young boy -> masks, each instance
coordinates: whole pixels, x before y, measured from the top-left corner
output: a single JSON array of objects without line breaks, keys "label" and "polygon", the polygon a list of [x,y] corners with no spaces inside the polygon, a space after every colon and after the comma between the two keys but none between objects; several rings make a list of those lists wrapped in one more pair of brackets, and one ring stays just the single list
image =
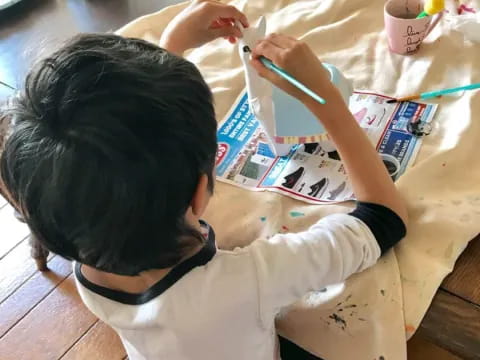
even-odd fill
[{"label": "young boy", "polygon": [[[284,35],[271,35],[256,46],[252,54],[252,62],[259,74],[304,103],[324,124],[342,157],[359,202],[354,212],[325,217],[303,233],[279,234],[269,239],[257,239],[249,247],[228,251],[216,249],[214,231],[201,219],[214,188],[214,168],[216,149],[216,124],[211,92],[194,65],[177,55],[219,36],[235,41],[241,34],[234,24],[239,21],[248,26],[245,16],[232,7],[209,1],[193,3],[167,27],[160,44],[166,50],[137,39],[127,39],[112,35],[81,35],[40,63],[28,76],[24,90],[11,112],[15,124],[1,159],[1,176],[10,197],[23,214],[31,230],[48,249],[75,262],[75,273],[81,298],[92,312],[115,329],[120,336],[131,360],[148,359],[273,359],[279,356],[274,321],[279,310],[310,291],[343,281],[349,276],[370,266],[405,235],[407,218],[406,208],[377,153],[346,107],[340,95],[330,82],[317,58],[305,44]],[[257,59],[265,56],[326,98],[328,104],[320,105],[265,68]]]}]

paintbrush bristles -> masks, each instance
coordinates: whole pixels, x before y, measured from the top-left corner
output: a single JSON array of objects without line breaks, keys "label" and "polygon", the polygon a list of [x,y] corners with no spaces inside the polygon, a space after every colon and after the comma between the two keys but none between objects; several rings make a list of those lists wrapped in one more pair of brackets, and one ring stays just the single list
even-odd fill
[{"label": "paintbrush bristles", "polygon": [[388,100],[387,103],[391,103],[402,102],[419,99],[421,98],[421,94],[415,94],[410,96],[401,98]]}]

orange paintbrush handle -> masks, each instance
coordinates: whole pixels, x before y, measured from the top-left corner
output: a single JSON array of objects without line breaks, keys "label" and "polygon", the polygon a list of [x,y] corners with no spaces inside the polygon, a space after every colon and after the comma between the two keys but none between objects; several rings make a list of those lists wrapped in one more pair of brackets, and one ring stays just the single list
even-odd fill
[{"label": "orange paintbrush handle", "polygon": [[410,100],[420,99],[421,98],[421,94],[416,94],[414,95],[409,96],[405,97],[399,98],[398,97],[397,102],[411,101]]}]

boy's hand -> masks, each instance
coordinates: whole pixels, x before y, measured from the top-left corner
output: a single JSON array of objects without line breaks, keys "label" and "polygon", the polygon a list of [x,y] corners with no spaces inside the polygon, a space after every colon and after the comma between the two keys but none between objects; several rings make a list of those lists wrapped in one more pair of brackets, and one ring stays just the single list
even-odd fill
[{"label": "boy's hand", "polygon": [[208,42],[220,37],[227,38],[231,43],[235,43],[237,38],[242,36],[241,30],[236,26],[236,22],[241,23],[244,27],[248,27],[248,21],[245,15],[233,6],[226,5],[216,1],[204,0],[195,0],[171,21],[166,28],[160,40],[160,46],[178,55],[189,49],[198,47]]},{"label": "boy's hand", "polygon": [[334,85],[331,83],[329,73],[323,66],[308,45],[291,37],[279,34],[271,34],[265,39],[258,42],[252,52],[252,66],[256,69],[260,76],[264,77],[275,85],[301,101],[308,106],[316,102],[311,97],[292,85],[281,77],[267,68],[259,61],[259,57],[263,56],[269,59],[276,65],[282,68],[298,80],[320,96],[326,99],[328,104],[329,100],[336,100],[340,96]]},{"label": "boy's hand", "polygon": [[[349,176],[357,200],[370,203],[382,205],[392,210],[407,224],[408,216],[406,207],[376,150],[372,145],[370,140],[353,117],[335,86],[331,82],[328,72],[307,45],[287,36],[273,34],[258,43],[252,53],[252,64],[261,76],[267,79],[277,86],[303,102],[324,125],[330,137],[334,142]],[[320,104],[273,72],[264,67],[259,60],[259,56],[264,56],[283,69],[327,101],[325,105]]]}]

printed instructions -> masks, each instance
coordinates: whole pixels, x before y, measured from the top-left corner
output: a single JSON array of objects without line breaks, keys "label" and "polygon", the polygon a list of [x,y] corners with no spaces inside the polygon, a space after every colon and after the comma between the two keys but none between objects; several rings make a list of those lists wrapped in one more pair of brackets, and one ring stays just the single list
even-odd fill
[{"label": "printed instructions", "polygon": [[[218,180],[256,191],[272,191],[312,203],[332,203],[355,199],[347,174],[338,153],[325,145],[325,149],[318,143],[294,145],[288,155],[276,158],[270,147],[261,125],[250,111],[245,90],[234,104],[227,116],[220,126],[218,132],[217,175]],[[421,124],[428,127],[434,115],[437,105],[409,102],[390,104],[385,102],[391,98],[369,92],[357,91],[351,97],[349,107],[356,120],[366,132],[373,144],[381,155],[385,165],[394,180],[403,174],[408,167],[412,165],[420,147],[422,138],[411,134],[411,124]]]}]

